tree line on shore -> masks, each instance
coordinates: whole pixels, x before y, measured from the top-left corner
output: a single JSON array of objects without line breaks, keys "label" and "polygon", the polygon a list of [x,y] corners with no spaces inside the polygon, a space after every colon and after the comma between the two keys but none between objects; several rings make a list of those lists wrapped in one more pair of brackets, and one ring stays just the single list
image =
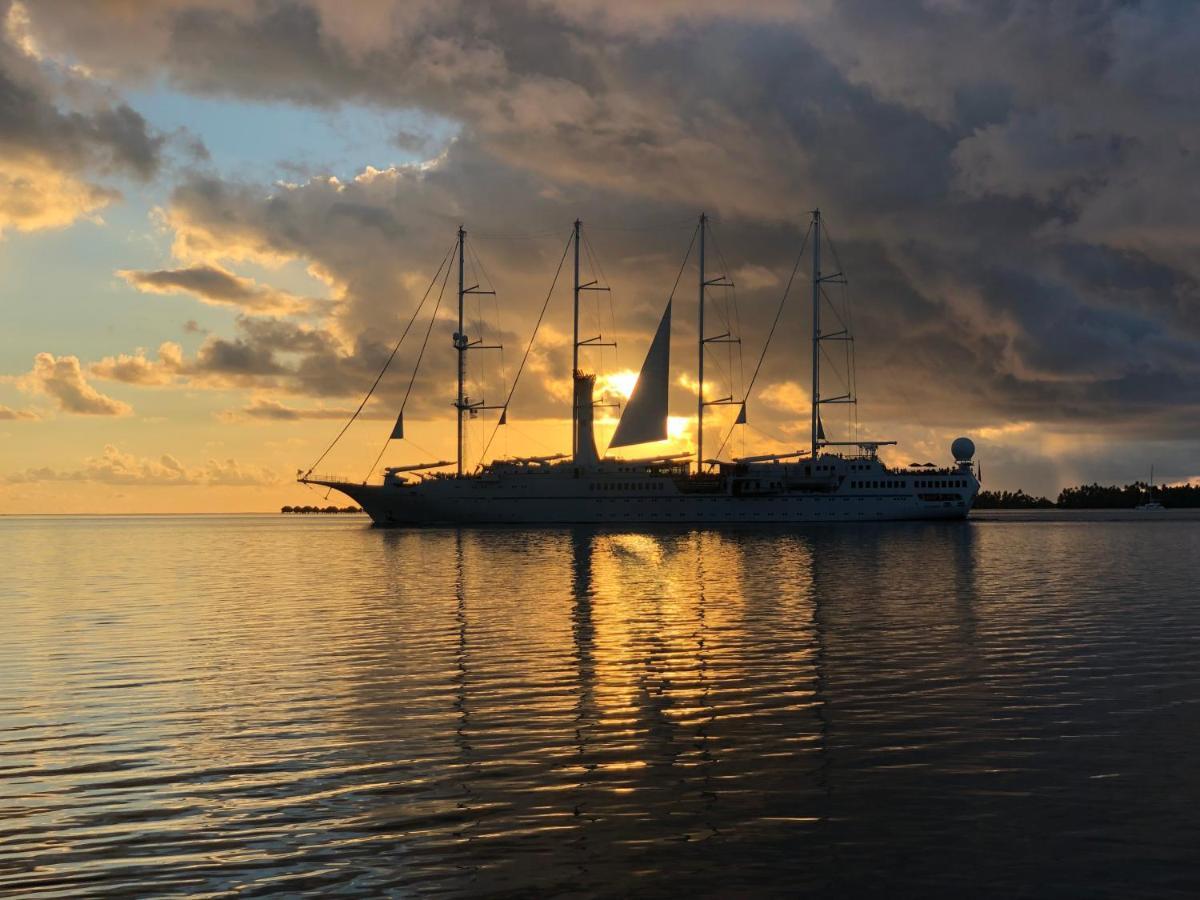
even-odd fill
[{"label": "tree line on shore", "polygon": [[317,506],[294,506],[286,505],[281,507],[281,513],[286,514],[322,514],[355,513],[362,512],[360,507],[353,505],[342,507],[332,505],[323,507]]},{"label": "tree line on shore", "polygon": [[[1047,498],[1026,494],[1023,490],[1011,491],[980,491],[975,503],[975,509],[1130,509],[1148,501],[1150,494],[1148,483],[1136,482],[1124,486],[1092,484],[1065,488],[1054,501]],[[1176,486],[1155,486],[1152,497],[1166,508],[1200,508],[1200,485],[1187,484]]]}]

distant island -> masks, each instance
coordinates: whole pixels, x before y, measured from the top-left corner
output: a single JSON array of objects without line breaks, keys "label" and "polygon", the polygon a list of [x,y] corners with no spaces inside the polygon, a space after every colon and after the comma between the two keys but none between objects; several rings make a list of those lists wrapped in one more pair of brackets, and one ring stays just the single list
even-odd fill
[{"label": "distant island", "polygon": [[294,506],[286,505],[281,507],[280,512],[284,514],[329,514],[352,513],[360,513],[364,511],[360,507],[352,505],[341,507],[334,505],[324,507],[316,506]]},{"label": "distant island", "polygon": [[[1096,483],[1063,489],[1056,500],[1026,494],[1023,490],[994,492],[982,490],[977,497],[974,509],[1132,509],[1148,500],[1148,483],[1137,482],[1123,486],[1103,486]],[[1153,498],[1168,508],[1200,508],[1200,485],[1182,485],[1178,486],[1155,486]]]}]

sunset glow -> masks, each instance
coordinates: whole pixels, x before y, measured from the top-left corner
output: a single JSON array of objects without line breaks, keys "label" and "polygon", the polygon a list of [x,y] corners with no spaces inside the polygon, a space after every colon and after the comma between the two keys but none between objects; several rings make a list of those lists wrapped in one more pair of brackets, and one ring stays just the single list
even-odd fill
[{"label": "sunset glow", "polygon": [[602,397],[606,395],[614,395],[626,401],[631,396],[638,379],[638,372],[630,370],[624,370],[619,372],[602,374],[597,378],[597,394]]},{"label": "sunset glow", "polygon": [[[1159,51],[1189,27],[1135,6],[1091,34],[1077,61],[1042,53],[1020,15],[986,59],[944,58],[937,78],[905,62],[899,19],[860,17],[850,5],[689,7],[677,4],[537,5],[524,25],[538,40],[514,46],[500,16],[481,24],[458,7],[442,16],[380,4],[261,4],[185,0],[146,16],[122,6],[1,1],[0,72],[23,110],[0,124],[0,262],[5,326],[0,332],[0,512],[265,510],[309,499],[293,476],[314,464],[363,400],[400,336],[407,335],[363,412],[320,465],[359,477],[445,455],[453,445],[455,279],[436,275],[461,223],[473,242],[465,277],[493,294],[471,294],[463,314],[468,338],[499,349],[469,354],[469,396],[500,404],[539,324],[500,433],[491,410],[470,423],[475,458],[561,452],[569,447],[572,255],[541,311],[575,217],[585,224],[579,281],[609,290],[581,295],[581,366],[599,372],[596,399],[627,402],[668,291],[674,289],[669,447],[683,449],[695,435],[696,255],[679,269],[699,211],[713,217],[710,274],[729,276],[737,289],[712,287],[705,336],[741,341],[706,345],[705,397],[741,399],[769,333],[774,337],[747,403],[750,427],[737,438],[747,453],[803,446],[811,391],[810,295],[801,270],[775,323],[812,207],[821,206],[850,280],[859,435],[900,441],[889,461],[944,460],[952,438],[973,434],[990,486],[1054,493],[1068,482],[1144,479],[1151,459],[1165,484],[1199,478],[1197,338],[1189,316],[1198,270],[1187,133],[1174,127],[1175,56]],[[738,78],[694,55],[668,80],[657,76],[686,24],[689,35],[739,35],[735,62],[754,71]],[[965,4],[934,15],[947,47],[988,30],[985,14]],[[565,68],[528,49],[537,41],[561,48],[568,37],[612,49]],[[1091,60],[1145,59],[1147,68],[1083,78]],[[828,346],[829,391],[842,392],[843,345]],[[910,156],[877,152],[901,132],[919,143]],[[713,407],[706,443],[725,434],[729,408]],[[839,438],[855,430],[838,408],[824,419]],[[405,396],[405,440],[386,440]],[[1052,14],[1067,35],[1080,33],[1069,11]],[[597,413],[602,439],[611,432],[616,409]],[[313,31],[311,46],[281,37]],[[705,84],[703,101],[683,86]]]}]

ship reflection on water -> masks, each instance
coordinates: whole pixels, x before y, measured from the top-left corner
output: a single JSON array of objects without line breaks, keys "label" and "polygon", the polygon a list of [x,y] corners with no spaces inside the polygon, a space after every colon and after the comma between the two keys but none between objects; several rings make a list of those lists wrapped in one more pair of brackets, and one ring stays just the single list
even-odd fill
[{"label": "ship reflection on water", "polygon": [[[868,817],[879,837],[909,827],[914,814],[950,839],[952,828],[901,802],[890,825],[854,773],[861,768],[920,769],[938,761],[923,731],[931,717],[953,715],[958,694],[970,702],[972,529],[919,526],[860,528],[853,553],[846,556],[844,535],[766,531],[628,533],[583,529],[553,533],[453,532],[459,641],[455,657],[456,777],[435,765],[421,778],[460,785],[447,793],[443,827],[424,833],[428,846],[409,848],[410,859],[453,860],[461,887],[602,891],[697,890],[775,885],[873,884],[870,860],[880,850],[855,835]],[[398,560],[407,558],[429,535],[388,534]],[[930,607],[919,583],[964,600],[948,609]],[[497,559],[524,558],[529,569],[496,566]],[[924,675],[919,689],[906,674],[914,666]],[[899,850],[904,838],[896,832],[887,839]]]},{"label": "ship reflection on water", "polygon": [[[8,844],[0,852],[0,890],[230,889],[619,894],[720,894],[817,889],[885,895],[947,893],[1131,895],[1183,889],[1191,881],[1200,779],[1189,759],[1200,730],[1200,611],[1189,586],[1200,521],[1165,531],[1122,524],[899,523],[818,529],[376,531],[353,523],[234,519],[166,525],[128,521],[7,532],[27,565],[7,570],[10,628],[0,639],[4,660],[0,793]],[[119,606],[100,588],[147,550],[171,562],[125,588]],[[1154,591],[1128,565],[1139,558],[1155,574]]]}]

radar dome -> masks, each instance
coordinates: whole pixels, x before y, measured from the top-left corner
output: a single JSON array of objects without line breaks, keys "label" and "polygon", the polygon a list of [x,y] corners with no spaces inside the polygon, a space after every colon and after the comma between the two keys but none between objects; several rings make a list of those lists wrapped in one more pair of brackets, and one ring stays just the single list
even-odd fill
[{"label": "radar dome", "polygon": [[966,437],[959,437],[952,442],[951,449],[952,454],[955,460],[961,462],[970,461],[973,457],[976,449],[973,441]]}]

